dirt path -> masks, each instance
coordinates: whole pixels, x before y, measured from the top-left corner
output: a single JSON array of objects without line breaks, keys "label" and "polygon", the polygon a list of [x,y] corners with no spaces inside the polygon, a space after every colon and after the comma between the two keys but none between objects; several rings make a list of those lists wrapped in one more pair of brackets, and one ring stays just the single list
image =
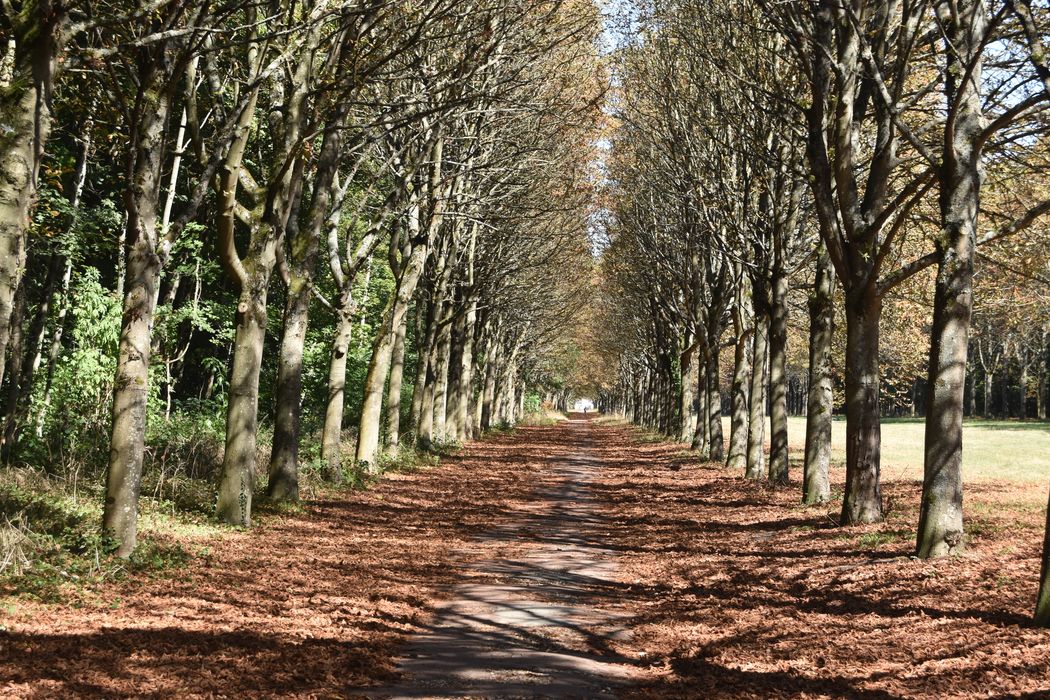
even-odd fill
[{"label": "dirt path", "polygon": [[590,489],[604,462],[593,446],[593,430],[585,420],[572,421],[562,428],[570,442],[579,450],[552,457],[554,483],[537,491],[531,504],[511,521],[481,536],[481,541],[516,544],[514,551],[495,558],[468,559],[457,570],[463,581],[452,588],[429,629],[413,638],[398,669],[404,675],[400,684],[376,693],[375,697],[398,698],[480,697],[493,698],[542,697],[614,697],[614,689],[637,674],[609,644],[629,637],[623,610],[619,608],[621,587],[616,578],[616,557],[603,538],[608,528]]}]

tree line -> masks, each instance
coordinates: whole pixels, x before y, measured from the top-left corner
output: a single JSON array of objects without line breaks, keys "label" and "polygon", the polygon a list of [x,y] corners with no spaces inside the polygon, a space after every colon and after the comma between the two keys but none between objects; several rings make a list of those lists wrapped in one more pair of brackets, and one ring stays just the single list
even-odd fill
[{"label": "tree line", "polygon": [[[922,353],[925,436],[924,478],[915,552],[923,558],[954,554],[963,548],[962,417],[976,411],[976,376],[982,378],[984,412],[1008,346],[1026,385],[1045,352],[1042,328],[1022,319],[1016,292],[1039,277],[1050,195],[1046,185],[1050,80],[1045,46],[1050,25],[1047,9],[1022,0],[851,1],[694,3],[658,0],[636,4],[623,14],[610,101],[617,124],[608,145],[606,248],[596,325],[617,330],[596,341],[610,380],[601,385],[601,405],[682,440],[750,478],[788,483],[789,336],[805,347],[806,421],[801,500],[813,504],[831,500],[829,471],[832,415],[838,405],[846,415],[846,477],[840,524],[875,523],[884,517],[880,478],[880,420],[887,398],[882,366],[890,354]],[[1048,539],[1037,618],[1050,623],[1050,544]],[[991,293],[974,319],[974,272]],[[792,315],[807,318],[808,338],[792,330]],[[723,388],[723,355],[731,355],[731,375]],[[729,410],[729,435],[722,435],[723,401]],[[915,300],[933,309],[916,321]],[[770,427],[768,461],[764,449],[767,407]],[[1015,333],[1002,333],[1013,307]]]},{"label": "tree line", "polygon": [[[434,450],[519,419],[541,392],[562,381],[551,360],[563,345],[561,330],[579,313],[571,270],[587,270],[591,259],[586,232],[593,181],[588,165],[605,80],[597,50],[595,8],[577,0],[211,0],[13,0],[0,6],[0,363],[4,412],[3,457],[7,464],[69,478],[96,476],[104,497],[103,529],[119,557],[133,553],[143,489],[162,493],[168,464],[203,483],[218,519],[247,527],[265,474],[265,497],[278,502],[298,499],[304,468],[331,484],[374,475],[402,449]],[[218,444],[204,459],[192,447],[213,437]]]}]

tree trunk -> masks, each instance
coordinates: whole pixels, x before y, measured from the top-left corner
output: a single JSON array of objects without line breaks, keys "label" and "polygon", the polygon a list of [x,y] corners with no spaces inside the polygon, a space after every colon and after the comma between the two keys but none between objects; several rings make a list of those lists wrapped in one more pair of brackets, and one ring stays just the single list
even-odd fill
[{"label": "tree trunk", "polygon": [[472,423],[470,419],[470,409],[473,392],[474,344],[474,328],[476,321],[476,301],[470,301],[463,323],[464,327],[460,357],[460,366],[457,380],[460,385],[453,408],[459,439],[464,442],[472,438]]},{"label": "tree trunk", "polygon": [[52,118],[51,105],[54,78],[68,37],[68,7],[65,3],[35,2],[5,7],[5,69],[0,79],[0,383],[3,379],[16,291],[21,282],[26,258],[26,238],[31,222],[31,212],[36,202],[39,170],[51,129]]},{"label": "tree trunk", "polygon": [[992,403],[993,383],[994,373],[986,370],[984,378],[983,386],[984,402],[982,414],[985,419],[989,419],[993,417],[993,414],[991,408]]},{"label": "tree trunk", "polygon": [[1042,558],[1040,582],[1034,618],[1034,623],[1040,627],[1050,627],[1050,503],[1048,503]]},{"label": "tree trunk", "polygon": [[846,483],[841,520],[843,525],[879,522],[883,519],[880,479],[880,457],[881,435],[879,405],[879,322],[882,301],[873,287],[863,287],[848,294],[846,300],[846,319],[847,331],[845,395],[847,416],[846,437]]},{"label": "tree trunk", "polygon": [[136,234],[128,252],[128,272],[114,389],[112,428],[106,482],[106,496],[103,519],[103,530],[116,541],[116,556],[129,557],[136,546],[138,505],[145,445],[151,336],[155,290],[160,278],[160,263],[147,236]]},{"label": "tree trunk", "polygon": [[[976,374],[972,365],[967,365],[967,382],[966,399],[967,405],[965,413],[965,417],[972,417],[976,416]],[[1040,387],[1040,399],[1042,390]]]},{"label": "tree trunk", "polygon": [[295,276],[290,280],[285,308],[277,377],[275,389],[274,432],[271,456],[269,465],[267,494],[270,499],[276,501],[298,501],[298,455],[300,434],[302,389],[302,367],[312,288],[311,281]]},{"label": "tree trunk", "polygon": [[433,412],[433,425],[434,437],[443,444],[448,438],[446,431],[446,417],[448,402],[448,390],[451,348],[451,325],[446,321],[439,332],[435,367],[436,371],[434,391]]},{"label": "tree trunk", "polygon": [[1027,398],[1028,370],[1029,368],[1027,364],[1023,364],[1021,370],[1019,381],[1019,397],[1020,401],[1019,412],[1019,417],[1022,421],[1027,420]]},{"label": "tree trunk", "polygon": [[69,298],[69,291],[72,275],[72,258],[66,258],[60,293],[59,308],[51,335],[46,366],[43,397],[36,418],[35,435],[42,438],[44,426],[51,400],[51,391],[53,386],[54,372],[61,352],[65,321],[70,307]]},{"label": "tree trunk", "polygon": [[[382,323],[375,339],[364,387],[364,393],[355,462],[367,473],[375,473],[383,398],[383,392],[391,362],[396,330],[405,320],[409,305],[420,277],[428,252],[428,246],[420,241],[413,245],[403,268],[395,293],[391,298]],[[418,221],[418,206],[410,218]]]},{"label": "tree trunk", "polygon": [[706,375],[707,383],[706,389],[708,412],[706,418],[708,422],[709,460],[720,462],[725,458],[725,452],[722,422],[722,411],[720,361],[720,332],[716,331],[708,342],[708,352],[706,357],[708,364]]},{"label": "tree trunk", "polygon": [[1042,356],[1042,363],[1040,367],[1039,390],[1039,404],[1038,415],[1039,419],[1045,421],[1048,417],[1048,411],[1047,407],[1050,400],[1050,396],[1048,396],[1048,373],[1050,373],[1050,342],[1050,333],[1044,331],[1041,340],[1040,352]]},{"label": "tree trunk", "polygon": [[765,476],[764,463],[764,454],[766,399],[766,366],[768,342],[768,316],[763,308],[756,305],[754,328],[750,394],[747,449],[747,459],[745,477],[751,479],[760,479]]},{"label": "tree trunk", "polygon": [[392,353],[387,395],[386,421],[387,425],[386,446],[388,454],[395,455],[399,449],[400,439],[400,426],[401,400],[405,352],[405,339],[407,331],[408,320],[407,313],[396,331]]},{"label": "tree trunk", "polygon": [[425,306],[425,313],[421,310],[422,303],[417,303],[415,307],[416,326],[415,331],[417,357],[410,416],[412,430],[417,431],[422,413],[423,389],[429,367],[430,355],[429,350],[432,346],[436,329],[434,318],[437,311],[436,301],[429,301]]},{"label": "tree trunk", "polygon": [[485,372],[481,400],[481,418],[480,427],[481,431],[486,431],[492,428],[496,385],[496,363],[498,351],[499,333],[498,327],[488,338],[485,359]]},{"label": "tree trunk", "polygon": [[788,278],[779,263],[773,276],[772,287],[772,310],[769,335],[771,447],[768,469],[768,477],[771,484],[788,484],[789,472],[787,390],[787,340],[788,308],[787,304]]},{"label": "tree trunk", "polygon": [[[3,463],[10,464],[17,447],[20,431],[29,410],[34,377],[42,361],[42,352],[47,320],[55,297],[54,289],[63,262],[59,255],[52,255],[45,281],[41,290],[41,298],[26,333],[27,342],[24,352],[11,351],[12,359],[22,357],[21,365],[17,367],[17,378],[13,374],[9,379],[9,393],[5,416],[2,455]],[[22,291],[23,306],[25,302],[25,293]]]},{"label": "tree trunk", "polygon": [[1004,372],[1004,377],[1000,387],[1001,393],[1001,414],[1003,419],[1009,419],[1011,415],[1010,412],[1010,382],[1009,365],[1006,365]]},{"label": "tree trunk", "polygon": [[[288,287],[275,396],[274,434],[269,470],[268,495],[271,500],[298,500],[298,456],[301,422],[303,356],[321,236],[329,220],[342,142],[342,131],[346,110],[342,109],[334,115],[324,136],[315,174],[313,191],[306,226],[299,227],[294,211],[289,218]],[[165,212],[169,212],[178,170],[177,162],[173,165],[171,186]],[[185,124],[186,114],[184,110],[180,137]]]},{"label": "tree trunk", "polygon": [[924,477],[916,555],[924,558],[942,556],[958,551],[963,545],[962,488],[962,442],[963,400],[970,314],[972,306],[972,250],[975,228],[965,231],[956,230],[947,232],[952,242],[951,249],[941,251],[935,293],[930,356],[925,434]]},{"label": "tree trunk", "polygon": [[[692,374],[693,357],[696,348],[688,347],[680,354],[680,380],[681,384],[680,399],[680,424],[679,441],[684,442],[691,442],[695,433],[695,423],[691,422],[691,417],[695,417],[693,392],[692,383],[693,379]],[[686,334],[685,342],[687,346],[691,343],[691,334]]]},{"label": "tree trunk", "polygon": [[831,497],[829,471],[830,467],[833,409],[833,392],[831,372],[831,356],[834,322],[834,272],[826,251],[822,251],[818,260],[814,289],[809,301],[810,324],[809,343],[809,377],[803,487],[803,502],[807,504],[818,504],[827,502]]},{"label": "tree trunk", "polygon": [[438,340],[436,331],[431,337],[431,344],[427,347],[420,349],[419,358],[426,368],[422,383],[416,386],[415,391],[420,395],[420,409],[419,418],[415,427],[416,432],[415,441],[417,446],[423,450],[429,450],[433,447],[434,435],[434,410],[437,370]]},{"label": "tree trunk", "polygon": [[[22,279],[26,258],[26,239],[32,209],[36,201],[39,167],[44,145],[50,133],[51,118],[49,100],[36,76],[36,66],[23,66],[24,70],[16,71],[12,85],[0,85],[0,168],[0,381],[2,383],[12,329],[12,321],[17,291]],[[45,36],[33,43],[51,44]],[[48,58],[45,64],[51,71],[52,61]]]},{"label": "tree trunk", "polygon": [[457,315],[450,331],[449,366],[446,394],[444,435],[446,440],[452,444],[461,441],[461,427],[458,422],[456,410],[459,403],[459,396],[463,389],[460,376],[462,361],[461,356],[465,332],[465,309]]},{"label": "tree trunk", "polygon": [[749,335],[745,331],[741,309],[734,309],[733,313],[736,342],[734,346],[734,369],[731,393],[730,443],[726,464],[727,468],[741,473],[746,469],[747,459],[748,417],[748,380],[750,373],[747,349]]},{"label": "tree trunk", "polygon": [[148,79],[157,80],[160,76],[153,72],[139,88],[138,113],[133,117],[134,127],[130,156],[132,177],[124,192],[126,251],[122,250],[127,266],[122,321],[114,383],[111,439],[106,477],[106,497],[103,515],[103,531],[115,540],[117,557],[130,557],[136,543],[137,522],[146,429],[152,327],[157,289],[163,263],[157,229],[159,202],[159,183],[163,161],[163,147],[171,96],[165,95]]},{"label": "tree trunk", "polygon": [[4,410],[4,424],[0,433],[0,458],[5,464],[9,464],[10,452],[10,445],[7,435],[9,429],[13,431],[15,406],[17,402],[22,380],[22,361],[25,350],[25,336],[23,329],[27,299],[26,285],[24,278],[16,291],[13,311],[11,317],[11,332],[9,342],[8,373],[8,395]]},{"label": "tree trunk", "polygon": [[1046,394],[1047,386],[1045,373],[1041,373],[1039,379],[1036,398],[1037,402],[1036,410],[1038,419],[1044,421],[1047,419],[1046,403]]},{"label": "tree trunk", "polygon": [[343,311],[339,316],[330,359],[326,408],[322,436],[322,460],[324,464],[325,479],[333,483],[340,483],[342,476],[342,424],[345,400],[346,380],[346,367],[353,331],[353,315]]},{"label": "tree trunk", "polygon": [[709,413],[707,385],[707,374],[708,364],[706,347],[701,347],[699,351],[700,359],[696,362],[697,370],[697,394],[696,398],[698,419],[695,426],[691,444],[691,449],[698,451],[707,458],[710,454],[709,427],[708,417]]},{"label": "tree trunk", "polygon": [[[984,126],[980,92],[985,14],[983,0],[961,0],[958,15],[943,2],[936,8],[947,29],[945,98],[956,105],[954,129],[945,129],[945,148],[940,171],[942,230],[937,238],[938,272],[936,280],[928,378],[923,490],[916,553],[923,558],[942,556],[959,551],[963,545],[962,430],[967,359],[972,305],[973,258],[976,242],[981,186],[980,140]],[[1024,414],[1024,376],[1022,372],[1022,418]]]},{"label": "tree trunk", "polygon": [[265,264],[249,273],[247,288],[242,291],[237,312],[233,360],[229,383],[225,451],[217,505],[217,516],[221,522],[250,528],[252,502],[257,453],[257,416],[260,374],[262,363],[267,317],[267,295],[271,268]]}]

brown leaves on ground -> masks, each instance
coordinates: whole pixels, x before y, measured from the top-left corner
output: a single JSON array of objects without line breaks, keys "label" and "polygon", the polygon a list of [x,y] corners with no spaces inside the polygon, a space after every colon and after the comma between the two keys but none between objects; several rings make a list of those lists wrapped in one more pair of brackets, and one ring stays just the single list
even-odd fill
[{"label": "brown leaves on ground", "polygon": [[[625,693],[636,698],[821,697],[1050,697],[1050,633],[1027,625],[1038,573],[1042,490],[991,484],[968,488],[969,550],[963,557],[931,562],[910,559],[920,485],[909,481],[885,484],[891,515],[883,525],[844,529],[834,525],[834,509],[798,506],[798,487],[776,489],[737,478],[718,465],[704,464],[675,445],[639,443],[631,428],[592,424],[589,457],[604,463],[592,522],[617,558],[620,582],[605,587],[590,603],[628,611],[624,625],[633,632],[602,652],[634,660],[649,680]],[[436,599],[457,579],[456,559],[499,558],[543,537],[514,520],[536,505],[529,496],[553,478],[545,458],[571,450],[568,427],[524,428],[515,435],[475,445],[436,468],[388,477],[370,491],[341,494],[310,504],[306,513],[268,521],[262,527],[215,541],[211,557],[195,561],[175,579],[130,581],[105,592],[121,602],[113,610],[19,603],[2,618],[7,631],[0,633],[0,691],[5,696],[259,696],[346,697],[392,680],[396,656],[406,636],[423,631]]]},{"label": "brown leaves on ground", "polygon": [[[883,486],[891,511],[886,524],[854,528],[836,527],[838,503],[815,508],[799,505],[800,485],[777,489],[738,478],[719,465],[702,464],[675,445],[636,444],[629,428],[600,428],[606,431],[606,466],[600,493],[610,520],[609,536],[621,551],[621,573],[630,590],[634,635],[622,651],[648,665],[654,678],[628,695],[640,698],[817,697],[849,698],[1050,697],[1050,631],[1033,629],[1028,624],[1038,578],[1042,490],[1018,485],[968,486],[969,548],[965,556],[937,561],[911,559],[921,483],[892,481]],[[836,473],[840,493],[845,475]]]},{"label": "brown leaves on ground", "polygon": [[369,491],[341,493],[309,504],[304,514],[270,519],[251,532],[233,533],[211,544],[212,554],[191,564],[174,579],[131,581],[104,592],[119,602],[114,609],[77,608],[17,602],[0,619],[8,631],[0,632],[0,695],[11,696],[276,696],[343,697],[391,678],[399,645],[406,636],[423,629],[441,587],[456,580],[450,557],[468,544],[477,550],[476,535],[497,526],[527,500],[546,469],[542,452],[524,444],[520,434],[473,445],[460,456],[445,457],[440,467],[387,477]]}]

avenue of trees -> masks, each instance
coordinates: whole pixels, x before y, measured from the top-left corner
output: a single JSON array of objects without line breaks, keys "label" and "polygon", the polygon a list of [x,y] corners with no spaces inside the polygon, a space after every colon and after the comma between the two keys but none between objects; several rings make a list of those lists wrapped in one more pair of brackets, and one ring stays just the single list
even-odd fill
[{"label": "avenue of trees", "polygon": [[119,557],[135,551],[140,495],[180,499],[193,494],[223,522],[249,527],[256,496],[296,501],[304,475],[333,484],[373,476],[404,450],[435,450],[516,421],[546,393],[562,390],[555,357],[564,347],[561,331],[579,311],[572,269],[588,280],[591,257],[586,232],[593,180],[588,168],[606,80],[598,57],[596,9],[578,0],[67,0],[5,0],[0,6],[0,356],[4,463],[102,491],[102,530]]},{"label": "avenue of trees", "polygon": [[[1050,73],[1046,46],[1050,19],[1046,5],[1019,0],[932,0],[917,2],[854,0],[703,2],[652,0],[624,13],[610,102],[615,127],[609,140],[607,248],[603,256],[596,327],[616,330],[595,340],[609,377],[600,387],[601,405],[677,438],[750,478],[788,483],[788,410],[805,409],[806,426],[801,499],[809,505],[829,501],[832,413],[845,413],[846,481],[840,518],[842,525],[879,522],[884,516],[880,482],[880,417],[904,397],[925,416],[925,465],[915,553],[923,558],[954,554],[963,548],[962,422],[965,414],[1045,416],[1047,324],[1043,298],[1050,189]],[[1050,624],[1050,541],[1048,537],[1036,619]],[[916,319],[914,300],[933,308]],[[803,381],[791,378],[800,357]]]},{"label": "avenue of trees", "polygon": [[[881,417],[920,413],[925,421],[924,477],[914,553],[924,559],[956,554],[964,549],[963,417],[1047,418],[1050,388],[1050,7],[1030,0],[643,0],[609,3],[610,27],[592,0],[2,0],[0,13],[0,501],[37,477],[95,500],[99,537],[117,558],[135,554],[143,508],[198,510],[223,523],[249,528],[259,500],[294,503],[318,485],[357,486],[387,469],[517,422],[546,403],[564,411],[574,393],[594,392],[601,410],[623,413],[751,479],[790,484],[789,413],[806,415],[801,500],[809,505],[831,502],[832,415],[845,414],[846,468],[841,525],[881,522]],[[1050,515],[1036,621],[1050,626]]]}]

